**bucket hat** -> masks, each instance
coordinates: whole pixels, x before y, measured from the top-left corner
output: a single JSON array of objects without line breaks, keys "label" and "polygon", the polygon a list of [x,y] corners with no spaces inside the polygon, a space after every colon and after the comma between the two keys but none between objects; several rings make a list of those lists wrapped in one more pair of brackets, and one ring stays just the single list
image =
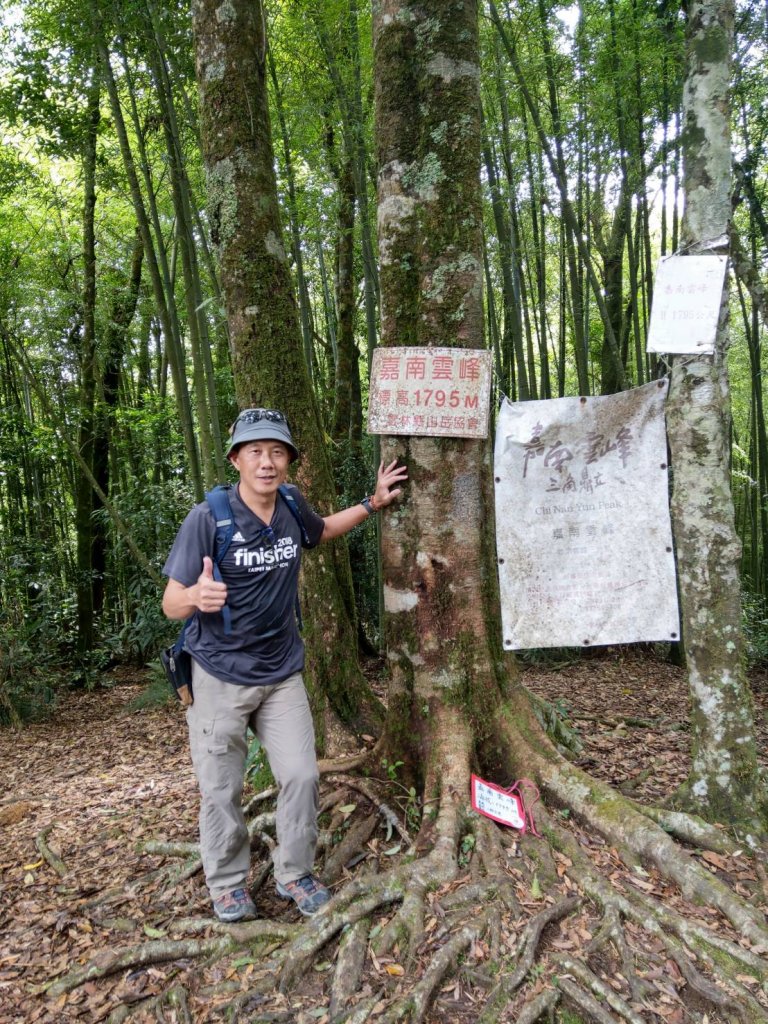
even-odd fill
[{"label": "bucket hat", "polygon": [[293,441],[285,414],[276,410],[261,408],[254,408],[241,411],[230,431],[229,445],[225,454],[226,458],[238,447],[245,442],[257,440],[276,440],[286,445],[289,450],[291,463],[299,457],[299,453]]}]

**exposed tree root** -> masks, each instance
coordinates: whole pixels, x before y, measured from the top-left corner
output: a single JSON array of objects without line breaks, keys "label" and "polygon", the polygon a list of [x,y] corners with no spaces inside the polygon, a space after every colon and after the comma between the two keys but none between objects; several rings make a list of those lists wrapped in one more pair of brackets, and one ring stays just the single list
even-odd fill
[{"label": "exposed tree root", "polygon": [[[476,1024],[494,1024],[503,1018],[525,1024],[552,1017],[557,1004],[570,1007],[585,1024],[651,1024],[679,1008],[686,1024],[703,1021],[705,1012],[716,1019],[761,1024],[768,1020],[768,928],[763,914],[693,857],[673,838],[741,864],[755,862],[719,831],[683,814],[642,807],[589,778],[565,760],[522,740],[507,759],[537,781],[547,801],[535,811],[541,839],[500,828],[467,807],[472,745],[457,710],[441,709],[436,745],[424,788],[426,810],[415,838],[373,782],[335,774],[323,799],[322,875],[336,886],[334,898],[317,916],[297,924],[261,920],[232,926],[201,917],[167,922],[173,937],[101,954],[55,981],[47,991],[54,999],[89,981],[166,962],[183,961],[183,980],[176,970],[165,991],[116,1012],[115,1024],[133,1013],[155,1013],[158,1020],[194,1021],[201,1005],[208,1021],[297,1020],[286,1008],[285,997],[311,977],[331,1024],[416,1024],[445,1011],[446,990],[472,1001]],[[249,831],[255,843],[272,844],[273,816],[261,800],[251,800]],[[186,844],[146,845],[147,852],[195,859],[196,847]],[[257,888],[270,872],[268,856],[257,869]],[[246,961],[251,974],[237,973]]]},{"label": "exposed tree root", "polygon": [[490,993],[478,1024],[491,1024],[498,1019],[498,1013],[524,981],[532,968],[539,948],[542,933],[547,926],[561,919],[575,910],[579,902],[577,898],[571,897],[547,908],[532,919],[523,931],[515,953],[515,967],[511,974],[503,978]]},{"label": "exposed tree root", "polygon": [[150,840],[142,844],[141,849],[146,853],[164,856],[175,857],[186,857],[184,858],[199,856],[199,843],[177,841],[173,842]]},{"label": "exposed tree root", "polygon": [[596,1024],[620,1024],[621,1018],[613,1014],[600,1003],[590,992],[567,977],[568,976],[558,977],[557,983],[565,1000],[573,1006],[577,1012],[584,1015],[587,1020],[592,1021]]},{"label": "exposed tree root", "polygon": [[[558,846],[573,864],[573,877],[578,880],[580,888],[605,910],[603,926],[607,932],[611,927],[618,928],[620,919],[632,922],[664,947],[669,957],[674,958],[682,952],[687,956],[701,957],[713,964],[713,957],[729,961],[733,968],[732,973],[747,972],[759,979],[765,976],[767,965],[763,959],[712,930],[678,913],[669,906],[625,887],[620,891],[598,870],[567,831],[559,829]],[[627,967],[629,958],[628,947],[621,949],[622,963]],[[555,826],[550,824],[548,831],[554,830]],[[602,940],[608,936],[598,933]]]},{"label": "exposed tree root", "polygon": [[625,780],[616,787],[619,792],[626,796],[630,796],[653,775],[653,769],[649,767],[639,772],[635,775]]},{"label": "exposed tree root", "polygon": [[321,759],[318,763],[318,769],[321,775],[338,772],[352,772],[358,770],[376,758],[385,745],[383,735],[374,746],[355,755],[331,759]]},{"label": "exposed tree root", "polygon": [[[273,937],[284,939],[290,936],[295,930],[287,926],[268,921],[252,921],[230,926],[215,937],[207,939],[154,940],[120,951],[107,951],[94,957],[90,962],[74,969],[47,987],[47,994],[54,998],[71,991],[87,981],[117,973],[125,969],[178,960],[225,954],[254,940]],[[210,930],[216,930],[213,922],[208,922]]]},{"label": "exposed tree root", "polygon": [[419,1024],[424,1018],[437,988],[448,975],[455,973],[457,962],[461,955],[482,932],[487,922],[487,916],[482,914],[476,924],[465,926],[452,936],[440,949],[421,978],[406,995],[399,998],[380,1018],[382,1024],[393,1024],[406,1018],[413,1024]]},{"label": "exposed tree root", "polygon": [[583,746],[576,730],[571,727],[557,708],[531,691],[527,691],[534,712],[541,726],[560,752],[566,757],[577,756],[583,751]]},{"label": "exposed tree root", "polygon": [[588,714],[578,713],[578,721],[590,721],[615,727],[625,725],[635,728],[645,728],[660,731],[685,731],[688,725],[676,721],[664,715],[652,719],[629,715]]},{"label": "exposed tree root", "polygon": [[764,915],[735,894],[725,883],[702,867],[663,830],[607,785],[591,777],[554,753],[550,756],[544,755],[512,729],[508,729],[505,736],[516,749],[517,759],[529,766],[542,789],[556,805],[569,808],[583,823],[617,847],[624,862],[632,869],[637,863],[653,866],[665,878],[673,882],[687,899],[717,908],[740,934],[761,950],[768,949],[768,927]]},{"label": "exposed tree root", "polygon": [[331,884],[337,881],[345,867],[352,864],[365,848],[377,828],[378,822],[378,814],[372,813],[352,825],[337,845],[329,850],[325,860],[323,871],[323,879],[326,884]]},{"label": "exposed tree root", "polygon": [[370,998],[361,1000],[357,1005],[338,1016],[331,1018],[331,1024],[364,1024],[368,1021],[371,1014],[381,998],[381,993],[378,993]]},{"label": "exposed tree root", "polygon": [[603,921],[598,932],[587,947],[587,954],[591,955],[595,953],[608,943],[612,943],[621,961],[623,976],[627,979],[633,999],[640,1002],[648,993],[648,987],[638,976],[635,970],[633,953],[627,940],[616,904],[612,903],[606,907]]},{"label": "exposed tree root", "polygon": [[[372,786],[365,780],[345,776],[338,779],[365,796],[379,811],[391,830],[396,831],[406,845],[410,848],[412,840],[407,830],[403,825],[394,810],[375,793]],[[392,833],[388,832],[387,839]]]},{"label": "exposed tree root", "polygon": [[68,868],[61,858],[55,853],[51,849],[47,842],[48,836],[56,826],[56,823],[52,823],[42,830],[36,838],[35,843],[36,847],[41,855],[58,875],[63,878],[68,874]]},{"label": "exposed tree root", "polygon": [[140,1006],[122,1005],[116,1008],[108,1017],[107,1024],[122,1024],[138,1011],[145,1013],[149,1011],[154,1011],[158,1021],[166,1021],[162,1013],[162,1007],[167,1006],[175,1012],[174,1020],[181,1024],[192,1024],[192,1017],[189,1006],[187,990],[179,985],[170,988],[156,996],[141,1002]]},{"label": "exposed tree root", "polygon": [[338,1018],[348,1007],[354,995],[359,989],[367,952],[370,927],[370,918],[362,918],[343,932],[339,945],[339,950],[331,987],[329,1013],[331,1020]]},{"label": "exposed tree root", "polygon": [[558,984],[563,988],[563,975],[570,976],[570,980],[580,982],[583,992],[595,997],[600,1004],[607,1004],[618,1016],[629,1024],[644,1024],[642,1017],[634,1011],[627,1001],[623,998],[609,985],[592,972],[582,961],[569,957],[555,957],[554,961],[558,976]]},{"label": "exposed tree root", "polygon": [[744,852],[744,845],[736,843],[726,832],[709,824],[697,816],[667,809],[633,804],[638,811],[662,827],[668,834],[693,847],[730,856],[738,856]]},{"label": "exposed tree root", "polygon": [[559,992],[555,989],[546,989],[522,1005],[517,1016],[517,1024],[533,1024],[543,1018],[545,1014],[551,1019],[551,1015],[560,998]]},{"label": "exposed tree root", "polygon": [[686,956],[681,951],[670,951],[671,956],[677,964],[687,983],[695,993],[713,1006],[723,1011],[739,1011],[738,1002],[728,993],[714,984],[697,970]]}]

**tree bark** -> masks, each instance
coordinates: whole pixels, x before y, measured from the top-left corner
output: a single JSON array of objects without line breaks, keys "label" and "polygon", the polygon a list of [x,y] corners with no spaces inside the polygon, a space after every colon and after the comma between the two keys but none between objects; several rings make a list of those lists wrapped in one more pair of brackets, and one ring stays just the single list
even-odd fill
[{"label": "tree bark", "polygon": [[[672,363],[668,416],[674,478],[672,509],[678,560],[685,649],[692,706],[692,764],[689,776],[674,800],[707,820],[739,825],[751,833],[766,829],[766,800],[758,769],[752,705],[744,671],[739,572],[740,546],[735,530],[729,467],[730,398],[726,366],[728,343],[728,288],[723,294],[714,355],[674,356]],[[687,73],[683,99],[684,121],[683,137],[685,212],[681,238],[687,251],[725,250],[730,217],[731,180],[729,78],[734,36],[732,0],[694,0],[689,7],[687,30]]]},{"label": "tree bark", "polygon": [[329,36],[329,30],[321,13],[314,16],[320,44],[327,63],[329,75],[335,90],[344,127],[345,147],[353,169],[359,216],[359,225],[363,270],[363,281],[367,344],[369,365],[378,339],[376,311],[380,286],[374,251],[368,197],[369,180],[367,147],[365,142],[359,43],[357,0],[348,0],[341,30],[345,38],[345,46],[351,66],[352,88],[346,86],[337,60],[336,49]]},{"label": "tree bark", "polygon": [[[280,218],[266,86],[266,42],[262,4],[243,0],[194,0],[193,14],[204,157],[208,184],[208,210],[212,239],[218,252],[231,347],[236,395],[240,406],[276,406],[286,413],[302,456],[295,473],[296,481],[323,515],[333,509],[334,491],[317,405],[311,389]],[[302,601],[305,612],[306,676],[319,728],[325,698],[343,721],[357,728],[370,728],[379,715],[358,666],[354,606],[346,546],[338,540],[305,558],[302,579]]]},{"label": "tree bark", "polygon": [[[436,0],[427,6],[413,0],[380,0],[373,5],[376,125],[379,165],[378,212],[383,344],[477,348],[483,347],[481,207],[480,187],[481,125],[476,4]],[[407,497],[398,510],[384,515],[382,528],[387,651],[391,668],[389,738],[393,750],[432,799],[465,770],[472,745],[472,715],[489,691],[498,695],[495,655],[500,631],[488,622],[496,575],[490,561],[493,542],[489,444],[485,441],[414,436],[382,439],[383,458],[402,458],[410,469]],[[451,770],[443,760],[446,742],[452,745]]]},{"label": "tree bark", "polygon": [[[535,396],[530,392],[523,340],[522,317],[519,283],[515,281],[513,262],[516,257],[514,250],[510,225],[501,195],[495,157],[487,137],[483,144],[483,153],[491,198],[491,205],[498,239],[502,284],[503,310],[504,314],[502,340],[503,365],[507,367],[514,363],[517,388],[511,391],[511,397],[526,401]],[[503,382],[507,387],[511,374]]]},{"label": "tree bark", "polygon": [[360,378],[359,357],[355,336],[356,316],[355,283],[355,197],[354,154],[346,146],[339,155],[330,118],[326,117],[324,141],[328,164],[336,184],[336,226],[334,276],[335,316],[334,387],[333,408],[330,424],[330,435],[346,452],[346,442],[354,440],[358,447],[362,436],[362,413],[359,382]]}]

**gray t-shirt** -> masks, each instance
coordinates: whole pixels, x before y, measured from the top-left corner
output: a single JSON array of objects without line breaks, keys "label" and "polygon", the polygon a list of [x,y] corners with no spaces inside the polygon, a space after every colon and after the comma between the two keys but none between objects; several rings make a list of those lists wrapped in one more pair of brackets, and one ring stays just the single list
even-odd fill
[{"label": "gray t-shirt", "polygon": [[[242,685],[266,685],[279,683],[304,667],[304,647],[298,629],[295,612],[302,541],[300,528],[284,499],[278,493],[271,523],[271,538],[263,532],[266,525],[240,499],[236,486],[228,492],[236,530],[220,567],[227,590],[227,601],[231,614],[231,634],[225,635],[222,613],[197,613],[188,626],[185,637],[185,647],[202,667],[221,680]],[[194,585],[201,574],[205,555],[214,556],[216,524],[206,501],[191,509],[179,531],[163,569],[164,574],[186,586]],[[296,488],[290,487],[300,509],[311,547],[320,542],[325,522],[308,504]]]}]

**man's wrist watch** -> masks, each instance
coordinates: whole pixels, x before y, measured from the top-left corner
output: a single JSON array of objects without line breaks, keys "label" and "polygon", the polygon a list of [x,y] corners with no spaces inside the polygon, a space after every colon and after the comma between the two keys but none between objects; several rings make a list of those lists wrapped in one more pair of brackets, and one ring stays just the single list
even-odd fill
[{"label": "man's wrist watch", "polygon": [[373,496],[366,496],[361,500],[360,504],[362,504],[369,516],[370,515],[374,515],[378,510],[374,505],[373,502],[374,501]]}]

